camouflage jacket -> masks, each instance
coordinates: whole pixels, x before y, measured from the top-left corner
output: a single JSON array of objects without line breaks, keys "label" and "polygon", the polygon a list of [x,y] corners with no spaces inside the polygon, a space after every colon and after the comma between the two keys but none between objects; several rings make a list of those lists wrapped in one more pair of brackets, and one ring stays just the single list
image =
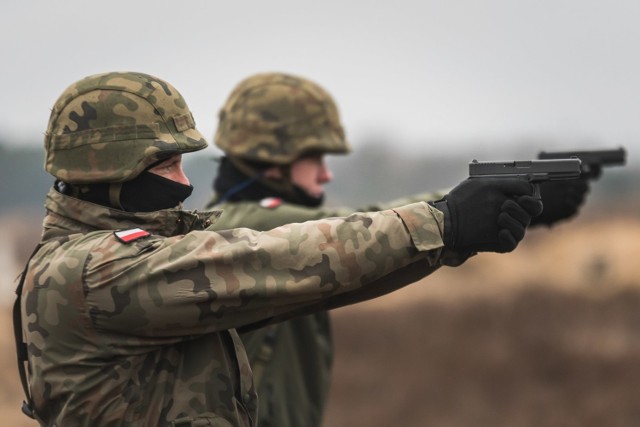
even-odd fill
[{"label": "camouflage jacket", "polygon": [[[254,374],[254,381],[259,397],[258,424],[262,427],[319,427],[322,423],[322,417],[330,383],[333,349],[329,313],[322,311],[257,329],[240,333]],[[223,209],[223,214],[211,228],[217,230],[243,227],[264,231],[289,223],[345,216],[357,211],[377,211],[420,201],[441,199],[443,193],[424,193],[383,204],[373,205],[361,209],[343,208],[310,208],[285,202],[277,198],[254,201],[228,202],[217,205],[215,196],[206,207]]]},{"label": "camouflage jacket", "polygon": [[[442,213],[422,202],[384,211],[283,226],[267,232],[239,229],[215,232],[207,230],[218,214],[169,210],[140,214],[117,211],[65,196],[52,189],[47,196],[42,246],[30,261],[22,295],[22,323],[29,356],[29,383],[37,414],[43,425],[161,426],[202,416],[213,426],[256,426],[257,402],[246,354],[234,328],[307,314],[376,297],[415,281],[440,267],[442,251]],[[125,243],[116,237],[114,231],[139,227],[150,234]]]}]

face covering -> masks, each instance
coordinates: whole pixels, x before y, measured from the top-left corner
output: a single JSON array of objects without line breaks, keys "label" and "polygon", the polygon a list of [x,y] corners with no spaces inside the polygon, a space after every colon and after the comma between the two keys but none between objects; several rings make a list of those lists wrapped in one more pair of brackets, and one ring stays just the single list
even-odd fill
[{"label": "face covering", "polygon": [[[192,194],[193,186],[179,183],[144,170],[140,175],[132,180],[119,184],[102,183],[78,185],[69,185],[60,181],[56,181],[56,188],[62,193],[96,204],[130,212],[149,212],[176,207]],[[116,192],[116,202],[112,203],[110,196],[110,192],[115,187],[120,192]]]},{"label": "face covering", "polygon": [[303,189],[294,184],[293,187],[293,194],[290,198],[290,201],[308,207],[314,208],[318,207],[322,205],[324,201],[324,193],[317,197],[313,196],[308,193]]},{"label": "face covering", "polygon": [[149,212],[176,207],[192,194],[193,189],[193,185],[185,185],[150,172],[144,171],[134,179],[123,183],[120,194],[120,203],[124,211],[135,212]]},{"label": "face covering", "polygon": [[255,173],[252,177],[239,169],[227,157],[223,157],[218,168],[218,172],[213,184],[214,191],[220,196],[217,203],[228,201],[259,200],[269,197],[279,197],[286,201],[291,203],[313,208],[321,206],[324,201],[324,194],[318,197],[311,196],[303,189],[287,181],[281,183],[264,179],[261,174],[269,165],[265,164],[261,165],[252,164],[250,168],[255,169]]}]

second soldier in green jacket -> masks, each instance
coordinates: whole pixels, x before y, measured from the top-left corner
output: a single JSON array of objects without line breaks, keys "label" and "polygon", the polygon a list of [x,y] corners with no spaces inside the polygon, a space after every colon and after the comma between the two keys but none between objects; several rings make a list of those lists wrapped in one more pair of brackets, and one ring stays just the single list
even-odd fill
[{"label": "second soldier in green jacket", "polygon": [[[325,154],[345,154],[350,152],[336,104],[328,92],[308,79],[284,73],[263,73],[246,78],[235,87],[221,111],[219,125],[214,139],[216,144],[226,155],[221,160],[214,184],[214,196],[206,208],[223,208],[223,214],[212,228],[218,230],[245,227],[262,231],[290,223],[344,216],[357,211],[377,211],[416,202],[440,199],[446,192],[422,193],[385,203],[356,208],[323,208],[324,185],[332,180],[332,175],[324,160]],[[321,426],[324,403],[329,389],[333,351],[329,316],[326,311],[241,333],[248,353],[260,399],[259,421],[261,426]],[[589,188],[586,179],[546,183],[541,188],[545,208],[543,214],[533,218],[531,225],[551,225],[575,215],[582,204]]]},{"label": "second soldier in green jacket", "polygon": [[[323,208],[324,186],[333,178],[324,160],[324,154],[347,154],[350,150],[334,100],[322,87],[302,77],[279,73],[265,73],[251,76],[238,84],[220,112],[220,120],[214,142],[227,155],[221,159],[214,185],[215,195],[206,208],[223,209],[223,214],[213,227],[217,230],[245,227],[262,231],[290,223],[349,215],[356,211],[377,211],[418,201],[437,200],[443,194],[425,193],[387,203],[358,208]],[[320,426],[325,401],[329,387],[333,352],[329,315],[324,311],[240,334],[250,359],[259,396],[259,426]]]}]

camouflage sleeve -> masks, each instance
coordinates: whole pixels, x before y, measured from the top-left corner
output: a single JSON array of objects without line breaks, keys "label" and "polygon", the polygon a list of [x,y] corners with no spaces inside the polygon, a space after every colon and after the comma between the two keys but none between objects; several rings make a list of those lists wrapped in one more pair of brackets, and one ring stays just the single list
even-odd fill
[{"label": "camouflage sleeve", "polygon": [[439,190],[437,191],[420,193],[396,199],[380,204],[377,210],[381,210],[398,206],[401,206],[413,203],[424,201],[424,202],[435,201],[442,199],[450,190]]},{"label": "camouflage sleeve", "polygon": [[[390,210],[370,213],[357,213],[345,218],[334,218],[287,225],[265,232],[242,229],[225,230],[220,232],[197,231],[173,238],[154,237],[139,246],[121,244],[113,239],[88,261],[85,271],[85,291],[88,308],[96,327],[150,338],[195,335],[247,325],[277,316],[298,312],[322,303],[329,304],[332,300],[362,288],[379,285],[382,278],[412,264],[421,263],[426,267],[421,274],[426,275],[438,265],[442,246],[442,213],[423,202]],[[123,262],[114,262],[114,257],[121,257]]]},{"label": "camouflage sleeve", "polygon": [[334,208],[336,209],[327,208],[323,209],[324,217],[339,216],[344,216],[351,212],[359,211],[363,212],[378,211],[389,209],[414,203],[440,200],[448,192],[443,190],[441,191],[420,193],[400,198],[385,202],[371,204],[357,209],[347,208]]}]

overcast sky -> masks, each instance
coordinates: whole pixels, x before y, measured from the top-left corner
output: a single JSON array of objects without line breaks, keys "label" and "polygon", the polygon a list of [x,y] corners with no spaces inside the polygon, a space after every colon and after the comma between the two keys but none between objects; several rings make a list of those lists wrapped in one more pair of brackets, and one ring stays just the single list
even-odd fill
[{"label": "overcast sky", "polygon": [[89,74],[118,70],[133,70],[154,74],[172,83],[188,101],[201,131],[210,138],[215,130],[217,111],[235,84],[242,78],[262,71],[284,71],[309,77],[324,86],[338,101],[348,136],[356,144],[373,137],[390,140],[402,150],[471,150],[479,146],[510,141],[547,140],[547,148],[574,148],[579,144],[595,147],[626,145],[633,162],[633,150],[640,148],[640,0],[396,0],[392,1],[346,0],[300,1],[289,0],[243,1],[185,0],[181,1],[139,0],[96,2],[81,0],[4,1],[0,6],[0,94],[0,134],[19,144],[29,139],[40,145],[51,105],[69,84]]}]

